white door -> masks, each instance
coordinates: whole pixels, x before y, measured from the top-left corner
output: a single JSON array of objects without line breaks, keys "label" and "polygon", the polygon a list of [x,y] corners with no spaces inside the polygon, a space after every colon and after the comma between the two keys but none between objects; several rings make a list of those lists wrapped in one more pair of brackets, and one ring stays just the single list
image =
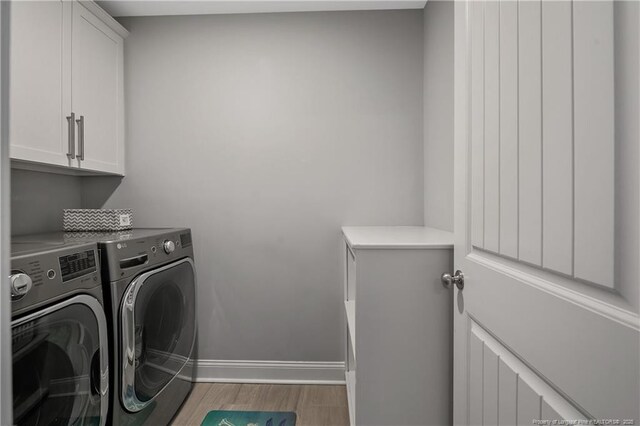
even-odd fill
[{"label": "white door", "polygon": [[69,46],[70,40],[70,25],[65,21],[69,18],[68,10],[71,6],[70,2],[56,1],[17,1],[12,4],[10,18],[11,22],[10,47],[10,153],[12,158],[66,166],[71,165],[69,155],[73,150],[69,143],[69,130],[73,131],[74,123],[66,118],[71,114]]},{"label": "white door", "polygon": [[606,424],[640,424],[640,418],[639,255],[638,109],[639,87],[639,2],[529,1],[469,1],[455,4],[455,266],[464,272],[464,288],[454,294],[454,423],[462,425],[531,425],[536,420],[600,419]]},{"label": "white door", "polygon": [[72,106],[78,121],[78,166],[85,169],[124,174],[124,149],[122,129],[122,69],[123,39],[83,6],[79,3],[73,2],[72,69]]}]

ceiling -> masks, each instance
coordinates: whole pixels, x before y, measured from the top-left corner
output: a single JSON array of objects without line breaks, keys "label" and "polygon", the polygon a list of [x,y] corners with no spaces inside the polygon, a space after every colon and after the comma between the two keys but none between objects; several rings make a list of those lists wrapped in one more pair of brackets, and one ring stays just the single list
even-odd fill
[{"label": "ceiling", "polygon": [[102,0],[97,3],[114,17],[137,16],[186,15],[219,14],[252,13],[323,11],[368,10],[411,9],[423,9],[427,1],[405,0],[344,0],[340,1],[330,0],[311,0],[283,1],[261,0],[254,1],[242,0],[229,1],[207,0],[185,0],[181,1],[175,0]]}]

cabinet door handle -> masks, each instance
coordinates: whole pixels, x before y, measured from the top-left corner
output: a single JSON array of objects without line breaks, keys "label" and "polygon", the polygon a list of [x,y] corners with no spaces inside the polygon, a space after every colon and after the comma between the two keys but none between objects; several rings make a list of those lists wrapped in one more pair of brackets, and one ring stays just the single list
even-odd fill
[{"label": "cabinet door handle", "polygon": [[79,160],[84,161],[84,152],[85,154],[84,147],[84,116],[80,115],[80,119],[76,120],[76,121],[78,125],[78,143],[79,147],[78,156]]},{"label": "cabinet door handle", "polygon": [[66,117],[68,122],[68,150],[67,157],[70,159],[76,159],[75,152],[75,115],[72,111],[71,115]]}]

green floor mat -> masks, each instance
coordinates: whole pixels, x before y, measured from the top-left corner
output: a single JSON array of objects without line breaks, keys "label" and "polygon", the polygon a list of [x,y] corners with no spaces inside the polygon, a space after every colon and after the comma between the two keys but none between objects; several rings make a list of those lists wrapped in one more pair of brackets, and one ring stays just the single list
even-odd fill
[{"label": "green floor mat", "polygon": [[293,412],[279,412],[257,411],[233,411],[213,410],[208,413],[201,424],[201,426],[294,426],[296,422],[296,414]]}]

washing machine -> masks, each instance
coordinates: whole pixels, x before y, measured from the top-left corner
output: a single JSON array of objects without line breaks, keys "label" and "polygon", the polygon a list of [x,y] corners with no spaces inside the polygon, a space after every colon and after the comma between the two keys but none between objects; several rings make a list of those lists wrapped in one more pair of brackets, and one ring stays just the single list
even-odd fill
[{"label": "washing machine", "polygon": [[112,396],[109,422],[115,425],[168,425],[192,389],[196,373],[197,345],[196,310],[196,276],[191,233],[190,229],[135,229],[111,233],[69,233],[62,235],[66,242],[97,242],[100,255],[105,302],[112,345]]},{"label": "washing machine", "polygon": [[95,243],[63,243],[22,241],[18,238],[12,241],[11,271],[10,275],[12,320],[13,406],[14,425],[107,425],[109,394],[108,328],[104,310],[98,251]]}]

